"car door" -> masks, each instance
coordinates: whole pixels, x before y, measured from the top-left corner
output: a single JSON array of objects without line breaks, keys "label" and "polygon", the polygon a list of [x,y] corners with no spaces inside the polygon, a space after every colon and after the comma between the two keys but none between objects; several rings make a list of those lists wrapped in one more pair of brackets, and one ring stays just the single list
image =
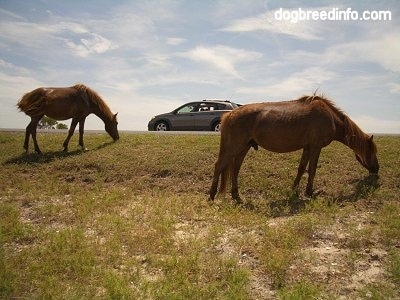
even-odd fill
[{"label": "car door", "polygon": [[174,111],[174,115],[170,119],[172,130],[194,130],[195,128],[195,116],[198,109],[198,107],[199,103],[195,102],[194,102],[183,105]]},{"label": "car door", "polygon": [[196,113],[195,120],[195,126],[196,130],[211,130],[212,122],[216,117],[217,115],[216,111],[217,107],[215,103],[211,103],[203,102],[199,104],[198,112]]}]

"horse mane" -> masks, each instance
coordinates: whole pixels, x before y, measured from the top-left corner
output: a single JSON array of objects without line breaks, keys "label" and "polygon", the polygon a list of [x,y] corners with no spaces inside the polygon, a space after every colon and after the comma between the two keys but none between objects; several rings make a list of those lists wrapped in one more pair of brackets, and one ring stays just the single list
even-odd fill
[{"label": "horse mane", "polygon": [[76,90],[84,92],[88,96],[88,100],[94,105],[98,107],[101,112],[110,120],[113,118],[113,114],[108,106],[103,99],[99,96],[97,92],[83,84],[77,84],[72,87],[76,89]]},{"label": "horse mane", "polygon": [[344,142],[348,145],[358,153],[365,153],[367,145],[365,142],[366,134],[347,116],[343,110],[337,107],[335,103],[324,95],[323,93],[319,94],[315,93],[318,91],[314,91],[313,95],[300,97],[300,98],[296,100],[305,104],[310,104],[316,101],[321,101],[333,112],[335,117],[343,124],[344,132]]}]

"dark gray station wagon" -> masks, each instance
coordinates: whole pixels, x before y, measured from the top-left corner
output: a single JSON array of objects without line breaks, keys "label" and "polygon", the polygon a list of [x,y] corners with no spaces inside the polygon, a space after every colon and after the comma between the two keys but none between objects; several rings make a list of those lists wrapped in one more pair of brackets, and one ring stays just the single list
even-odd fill
[{"label": "dark gray station wagon", "polygon": [[223,114],[240,106],[240,105],[229,101],[219,100],[205,100],[201,101],[188,103],[181,106],[169,113],[158,115],[152,118],[148,124],[148,131],[166,131],[170,130],[179,131],[219,131],[221,118]]}]

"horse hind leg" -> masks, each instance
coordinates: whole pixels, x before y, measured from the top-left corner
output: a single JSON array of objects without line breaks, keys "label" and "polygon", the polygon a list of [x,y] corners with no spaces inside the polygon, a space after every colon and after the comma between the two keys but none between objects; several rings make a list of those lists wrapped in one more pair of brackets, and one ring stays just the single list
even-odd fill
[{"label": "horse hind leg", "polygon": [[243,202],[242,201],[239,194],[238,187],[238,178],[239,172],[245,157],[249,151],[250,147],[254,147],[257,150],[252,144],[249,144],[235,157],[233,167],[232,177],[232,181],[231,194],[233,199],[239,203]]},{"label": "horse hind leg", "polygon": [[40,151],[39,144],[37,142],[36,136],[37,124],[40,122],[38,121],[34,123],[31,129],[32,133],[33,145],[35,146],[35,150],[38,154],[42,154],[42,151]]},{"label": "horse hind leg", "polygon": [[214,201],[215,197],[217,193],[217,191],[219,179],[221,172],[221,168],[217,166],[217,164],[216,163],[215,167],[212,184],[210,190],[209,195],[209,199],[210,201]]},{"label": "horse hind leg", "polygon": [[25,150],[25,152],[28,152],[29,146],[29,140],[31,133],[32,121],[32,119],[28,125],[27,125],[25,134],[25,138],[23,147]]},{"label": "horse hind leg", "polygon": [[37,153],[40,154],[42,153],[38,145],[36,137],[36,132],[38,123],[43,116],[41,116],[37,118],[35,117],[31,117],[31,120],[29,124],[27,125],[25,134],[25,138],[23,147],[25,150],[25,152],[28,152],[29,146],[29,139],[31,134],[34,144],[34,148]]},{"label": "horse hind leg", "polygon": [[[221,175],[227,167],[229,162],[221,153],[215,165],[213,179],[212,184],[210,189],[209,200],[212,201],[214,200],[217,193],[218,187],[219,179]],[[222,184],[225,185],[225,183]],[[223,178],[222,181],[224,180]]]}]

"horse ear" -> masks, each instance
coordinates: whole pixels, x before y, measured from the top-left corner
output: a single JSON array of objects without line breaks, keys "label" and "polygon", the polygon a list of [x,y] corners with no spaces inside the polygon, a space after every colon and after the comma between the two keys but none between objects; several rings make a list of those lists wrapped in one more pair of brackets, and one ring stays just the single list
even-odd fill
[{"label": "horse ear", "polygon": [[373,140],[373,135],[371,135],[372,136],[368,139],[372,142]]},{"label": "horse ear", "polygon": [[118,111],[115,115],[114,113],[114,119],[116,119],[118,114]]}]

